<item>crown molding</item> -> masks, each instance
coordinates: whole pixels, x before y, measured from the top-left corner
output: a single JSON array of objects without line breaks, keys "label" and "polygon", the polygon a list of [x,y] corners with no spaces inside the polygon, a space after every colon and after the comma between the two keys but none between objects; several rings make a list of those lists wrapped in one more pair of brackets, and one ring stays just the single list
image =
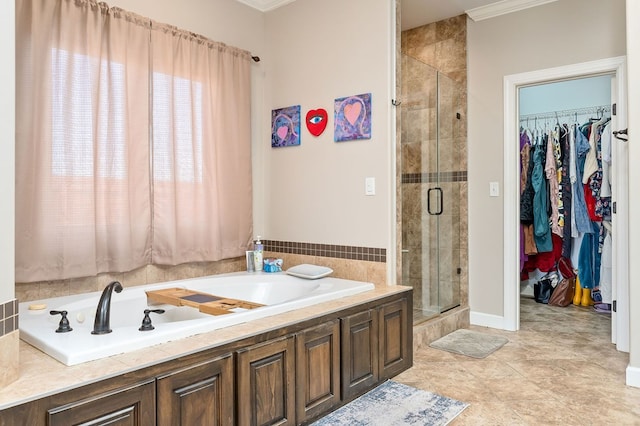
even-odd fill
[{"label": "crown molding", "polygon": [[236,0],[256,9],[262,12],[267,12],[295,1],[296,0]]},{"label": "crown molding", "polygon": [[507,14],[553,2],[558,0],[503,0],[488,5],[466,10],[465,13],[475,22]]}]

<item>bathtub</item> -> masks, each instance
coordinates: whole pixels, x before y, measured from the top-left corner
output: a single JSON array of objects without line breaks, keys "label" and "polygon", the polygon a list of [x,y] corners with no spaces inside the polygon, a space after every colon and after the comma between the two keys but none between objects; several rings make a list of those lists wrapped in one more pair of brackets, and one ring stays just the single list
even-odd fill
[{"label": "bathtub", "polygon": [[[125,288],[121,293],[112,293],[110,322],[111,334],[92,335],[96,307],[102,292],[98,292],[19,303],[20,338],[66,365],[74,365],[167,342],[332,300],[374,289],[373,283],[347,280],[329,277],[313,280],[308,280],[291,276],[284,273],[242,273],[219,275]],[[177,287],[227,298],[238,299],[263,305],[253,309],[235,308],[232,313],[223,315],[211,315],[199,312],[196,308],[185,306],[179,307],[167,304],[157,304],[148,301],[146,291]],[[61,316],[48,314],[52,310],[66,310],[72,332],[56,333]],[[154,329],[150,331],[139,331],[146,309],[165,309],[165,314],[150,314]],[[47,305],[45,309],[34,310],[29,308],[39,304]]]}]

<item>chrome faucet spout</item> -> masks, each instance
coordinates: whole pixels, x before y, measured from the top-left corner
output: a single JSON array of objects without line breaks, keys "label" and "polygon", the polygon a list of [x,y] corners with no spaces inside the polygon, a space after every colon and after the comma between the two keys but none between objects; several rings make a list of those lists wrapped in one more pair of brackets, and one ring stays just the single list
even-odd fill
[{"label": "chrome faucet spout", "polygon": [[94,323],[94,328],[91,334],[106,334],[111,332],[110,325],[110,312],[111,298],[113,291],[120,293],[124,287],[117,281],[113,281],[105,287],[98,303]]}]

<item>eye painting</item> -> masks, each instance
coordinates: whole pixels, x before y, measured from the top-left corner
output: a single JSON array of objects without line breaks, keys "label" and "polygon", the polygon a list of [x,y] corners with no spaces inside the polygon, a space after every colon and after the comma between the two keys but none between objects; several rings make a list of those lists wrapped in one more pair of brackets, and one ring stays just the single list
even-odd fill
[{"label": "eye painting", "polygon": [[327,125],[328,114],[325,109],[320,108],[308,111],[306,115],[306,125],[310,133],[315,136],[318,136],[323,133]]}]

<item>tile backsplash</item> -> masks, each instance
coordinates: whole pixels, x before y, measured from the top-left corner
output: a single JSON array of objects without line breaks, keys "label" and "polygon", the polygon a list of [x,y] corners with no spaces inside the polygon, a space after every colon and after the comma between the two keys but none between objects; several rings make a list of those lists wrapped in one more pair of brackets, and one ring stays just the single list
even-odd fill
[{"label": "tile backsplash", "polygon": [[[214,262],[200,262],[183,264],[174,266],[162,265],[148,265],[129,272],[117,273],[104,273],[97,276],[30,283],[16,283],[15,290],[16,297],[22,302],[76,294],[100,291],[110,282],[114,280],[120,281],[124,287],[164,282],[210,275],[242,271],[246,268],[245,256]],[[379,284],[386,284],[386,249],[355,246],[335,245],[300,242],[269,240],[264,240],[264,256],[283,258],[285,269],[297,264],[308,263],[331,267],[334,271],[334,277],[372,282]],[[17,315],[14,326],[17,330]]]},{"label": "tile backsplash", "polygon": [[19,326],[18,321],[18,299],[14,299],[6,302],[0,305],[0,337],[10,333],[18,329]]}]

